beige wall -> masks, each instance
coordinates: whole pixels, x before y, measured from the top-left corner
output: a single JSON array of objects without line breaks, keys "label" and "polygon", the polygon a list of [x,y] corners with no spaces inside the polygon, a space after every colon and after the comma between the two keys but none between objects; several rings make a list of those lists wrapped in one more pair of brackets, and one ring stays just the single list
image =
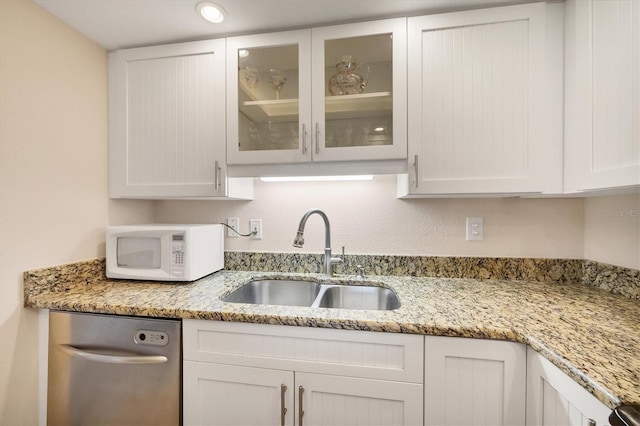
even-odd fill
[{"label": "beige wall", "polygon": [[36,312],[22,308],[22,272],[26,270],[104,256],[104,227],[110,223],[125,223],[129,221],[149,221],[153,219],[153,203],[109,201],[107,195],[107,62],[105,51],[86,39],[28,0],[0,0],[0,341],[0,425],[33,425],[38,423],[38,321]]},{"label": "beige wall", "polygon": [[[308,208],[318,207],[324,210],[330,218],[333,250],[338,252],[343,244],[347,253],[370,254],[395,254],[563,258],[583,258],[583,201],[579,199],[428,199],[400,200],[396,198],[396,182],[394,176],[376,176],[375,180],[362,182],[300,183],[266,183],[257,181],[255,201],[248,202],[163,201],[157,204],[156,218],[162,222],[220,222],[231,216],[240,217],[242,232],[248,232],[248,219],[257,218],[263,220],[263,240],[251,240],[246,238],[226,239],[225,243],[228,250],[268,251],[291,252],[299,251],[321,253],[324,247],[323,226],[320,217],[313,217],[308,221],[304,249],[293,248],[292,243],[301,217]],[[485,236],[484,241],[465,241],[465,220],[467,216],[484,216]]]},{"label": "beige wall", "polygon": [[586,259],[595,260],[616,265],[640,270],[640,195],[597,197],[585,199],[585,244],[584,255]]}]

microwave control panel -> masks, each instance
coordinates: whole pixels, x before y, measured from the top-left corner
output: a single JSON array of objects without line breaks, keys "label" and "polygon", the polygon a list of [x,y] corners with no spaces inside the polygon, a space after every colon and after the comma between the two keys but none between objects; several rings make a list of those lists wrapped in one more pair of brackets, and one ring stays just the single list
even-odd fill
[{"label": "microwave control panel", "polygon": [[185,244],[184,240],[185,236],[184,233],[172,233],[171,250],[171,271],[172,275],[184,275],[184,254]]}]

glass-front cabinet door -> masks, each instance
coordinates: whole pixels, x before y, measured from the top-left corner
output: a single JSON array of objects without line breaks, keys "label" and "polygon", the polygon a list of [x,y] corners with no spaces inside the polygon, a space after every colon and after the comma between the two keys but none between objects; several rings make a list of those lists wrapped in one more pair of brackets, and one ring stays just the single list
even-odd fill
[{"label": "glass-front cabinet door", "polygon": [[406,118],[406,18],[395,19],[268,34],[227,38],[227,161],[231,165],[248,165],[375,160],[405,160],[407,153]]},{"label": "glass-front cabinet door", "polygon": [[339,161],[405,159],[407,154],[406,113],[406,18],[316,28],[312,29],[312,69],[313,161]]},{"label": "glass-front cabinet door", "polygon": [[261,164],[306,162],[311,161],[310,139],[311,107],[311,30],[304,30],[227,38],[227,164]]}]

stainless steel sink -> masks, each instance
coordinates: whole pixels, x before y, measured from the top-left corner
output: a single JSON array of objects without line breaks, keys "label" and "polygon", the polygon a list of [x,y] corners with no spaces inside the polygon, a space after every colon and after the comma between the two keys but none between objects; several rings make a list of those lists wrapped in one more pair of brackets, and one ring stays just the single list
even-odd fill
[{"label": "stainless steel sink", "polygon": [[254,280],[246,284],[224,298],[223,301],[228,302],[271,305],[294,306],[311,306],[318,294],[320,289],[320,284],[311,281],[291,280]]},{"label": "stainless steel sink", "polygon": [[387,288],[368,286],[333,286],[326,289],[322,294],[319,300],[318,307],[346,309],[369,310],[392,310],[400,307],[400,302],[395,293],[391,290]]},{"label": "stainless steel sink", "polygon": [[290,306],[306,306],[341,309],[372,310],[391,310],[399,308],[401,304],[394,290],[382,287],[361,285],[345,285],[321,284],[311,281],[298,280],[262,279],[249,282],[221,300],[225,302],[255,304]]}]

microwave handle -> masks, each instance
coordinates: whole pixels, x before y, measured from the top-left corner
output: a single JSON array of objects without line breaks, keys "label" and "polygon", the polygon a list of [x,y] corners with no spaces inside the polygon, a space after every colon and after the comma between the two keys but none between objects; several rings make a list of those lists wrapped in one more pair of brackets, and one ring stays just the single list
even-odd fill
[{"label": "microwave handle", "polygon": [[91,350],[83,350],[70,345],[64,344],[60,346],[63,351],[73,356],[79,357],[84,359],[90,361],[114,364],[156,364],[165,363],[169,360],[166,356],[156,355],[121,354],[117,355],[101,352],[103,351]]}]

